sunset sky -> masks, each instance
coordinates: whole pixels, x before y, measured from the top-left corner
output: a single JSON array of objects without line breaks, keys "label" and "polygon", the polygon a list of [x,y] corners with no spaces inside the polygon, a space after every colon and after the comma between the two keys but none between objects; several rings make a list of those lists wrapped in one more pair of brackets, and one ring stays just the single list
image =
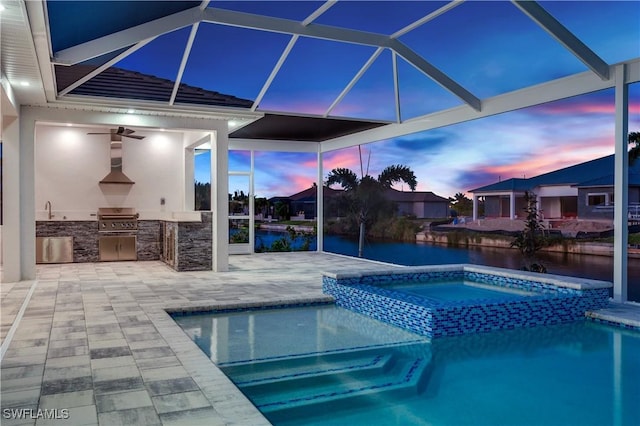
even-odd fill
[{"label": "sunset sky", "polygon": [[[369,175],[376,176],[388,165],[401,164],[409,166],[416,174],[418,181],[417,190],[434,192],[439,195],[446,197],[494,182],[514,177],[529,177],[611,154],[614,150],[614,115],[613,94],[611,90],[447,127],[369,144],[362,147],[365,165],[370,152]],[[307,188],[317,181],[316,154],[258,152],[255,159],[256,173],[256,195],[267,197],[293,194]],[[357,147],[326,153],[324,157],[324,177],[332,168],[347,167],[360,175],[360,165]],[[630,86],[630,131],[640,131],[640,83]],[[230,170],[248,170],[246,153],[234,151],[230,157]],[[196,180],[209,181],[208,157],[200,156]],[[234,190],[232,181],[230,191]]]},{"label": "sunset sky", "polygon": [[[613,89],[576,98],[371,144],[363,148],[365,158],[371,157],[369,174],[376,176],[384,167],[394,164],[405,164],[415,171],[419,190],[429,190],[446,197],[503,179],[532,176],[613,153],[614,113]],[[554,79],[587,71],[585,65],[508,1],[465,1],[442,15],[397,38],[481,100]],[[288,35],[201,22],[182,77],[182,83],[255,101],[292,36]],[[376,47],[299,37],[259,105],[258,111],[275,111],[285,113],[323,114],[375,51]],[[640,1],[539,1],[540,5],[609,64],[640,57]],[[390,35],[445,5],[447,1],[339,1],[316,19],[313,23]],[[385,48],[345,98],[330,112],[330,116],[391,120],[395,119],[392,53]],[[256,154],[256,196],[290,195],[317,182],[315,154],[260,153]],[[462,101],[432,81],[403,59],[398,59],[400,108],[402,120],[461,105]],[[191,26],[160,36],[114,66],[175,80]],[[303,21],[325,2],[321,1],[235,1],[210,1],[210,7]],[[334,167],[348,167],[360,174],[357,147],[324,155],[325,174]],[[640,130],[640,88],[637,83],[630,88],[630,130]],[[209,181],[208,170],[198,165],[196,180]],[[49,15],[57,15],[56,2],[50,2]],[[126,7],[126,2],[115,2],[113,7]],[[238,166],[232,157],[230,170]],[[207,163],[203,156],[198,163]]]}]

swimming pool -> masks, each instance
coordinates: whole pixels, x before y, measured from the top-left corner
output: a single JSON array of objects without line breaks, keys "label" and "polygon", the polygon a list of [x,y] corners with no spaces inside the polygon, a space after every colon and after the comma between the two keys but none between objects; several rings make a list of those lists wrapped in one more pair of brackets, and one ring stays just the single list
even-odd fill
[{"label": "swimming pool", "polygon": [[516,328],[556,324],[583,319],[586,311],[598,309],[607,305],[612,284],[608,282],[533,273],[472,265],[447,265],[388,269],[378,269],[362,272],[332,272],[323,274],[323,292],[334,297],[337,305],[432,338]]},{"label": "swimming pool", "polygon": [[332,305],[308,307],[174,316],[177,323],[263,413],[275,425],[342,425],[346,424],[423,425],[635,425],[640,424],[640,358],[640,332],[620,329],[583,320],[551,326],[500,331],[430,340],[398,328]]}]

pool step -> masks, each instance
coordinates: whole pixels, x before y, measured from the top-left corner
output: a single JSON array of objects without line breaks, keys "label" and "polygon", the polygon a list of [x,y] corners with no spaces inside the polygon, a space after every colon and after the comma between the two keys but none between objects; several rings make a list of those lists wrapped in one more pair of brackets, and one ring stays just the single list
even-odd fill
[{"label": "pool step", "polygon": [[284,410],[288,410],[311,405],[341,402],[346,400],[360,397],[373,396],[383,393],[408,391],[416,394],[422,376],[430,362],[430,357],[408,357],[395,353],[387,363],[387,368],[372,370],[359,371],[355,369],[340,373],[280,381],[254,386],[238,386],[262,412],[267,413]]},{"label": "pool step", "polygon": [[361,375],[370,375],[379,374],[380,370],[388,369],[392,361],[392,355],[388,353],[383,353],[371,351],[348,356],[344,354],[329,356],[314,356],[296,359],[295,362],[281,360],[242,366],[235,366],[231,368],[223,368],[224,373],[231,377],[236,385],[243,388],[256,388],[262,386],[280,386],[292,380],[299,383],[305,379],[318,380],[322,378],[350,372]]}]

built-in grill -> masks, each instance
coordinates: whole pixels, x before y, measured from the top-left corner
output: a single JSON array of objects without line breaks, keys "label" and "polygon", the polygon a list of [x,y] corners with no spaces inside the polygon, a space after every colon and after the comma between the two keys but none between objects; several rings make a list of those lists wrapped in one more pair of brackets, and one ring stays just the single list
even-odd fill
[{"label": "built-in grill", "polygon": [[137,247],[138,215],[133,208],[98,208],[99,255],[101,261],[137,260]]},{"label": "built-in grill", "polygon": [[136,213],[134,208],[98,208],[98,218],[99,232],[101,233],[110,232],[137,232],[138,227],[137,220],[139,215]]}]

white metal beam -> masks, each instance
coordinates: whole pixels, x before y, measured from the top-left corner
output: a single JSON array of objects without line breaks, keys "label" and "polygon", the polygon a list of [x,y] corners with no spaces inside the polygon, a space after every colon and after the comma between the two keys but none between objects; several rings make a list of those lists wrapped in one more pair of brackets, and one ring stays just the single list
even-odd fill
[{"label": "white metal beam", "polygon": [[388,47],[390,40],[388,36],[380,34],[324,25],[315,24],[303,25],[303,23],[291,20],[215,8],[208,8],[204,13],[203,21],[219,24],[294,35],[351,43],[381,47]]},{"label": "white metal beam", "polygon": [[613,278],[614,284],[613,297],[616,302],[626,302],[628,298],[628,279],[627,275],[628,251],[628,160],[628,109],[629,105],[628,92],[628,86],[625,80],[626,66],[622,64],[615,67],[615,116],[614,195],[614,274]]},{"label": "white metal beam", "polygon": [[524,1],[520,0],[512,0],[513,4],[529,17],[573,54],[591,70],[604,80],[608,80],[610,74],[609,65],[603,60],[586,45],[564,26],[535,1],[528,0]]},{"label": "white metal beam", "polygon": [[385,48],[379,47],[372,55],[358,72],[340,94],[334,101],[328,109],[324,115],[326,118],[331,112],[343,99],[355,85],[363,75],[370,67],[375,61]]},{"label": "white metal beam", "polygon": [[442,87],[452,93],[474,109],[479,112],[482,108],[482,104],[479,98],[478,98],[458,84],[447,75],[434,66],[398,40],[394,39],[391,43],[391,48],[407,61],[419,70],[432,79]]},{"label": "white metal beam", "polygon": [[230,120],[239,120],[247,124],[246,121],[254,121],[264,116],[263,112],[249,112],[248,110],[228,107],[211,107],[195,105],[186,105],[170,106],[167,102],[134,100],[130,99],[109,98],[94,96],[67,95],[59,100],[47,103],[54,108],[64,108],[77,111],[112,112],[125,112],[132,108],[142,114],[148,115],[213,119]]},{"label": "white metal beam", "polygon": [[390,37],[394,39],[399,37],[413,30],[443,14],[456,7],[464,2],[464,0],[454,0],[449,3],[434,11],[420,19],[412,23],[392,34]]},{"label": "white metal beam", "polygon": [[[475,111],[465,106],[461,106],[411,119],[399,124],[394,123],[374,129],[361,132],[357,134],[345,136],[322,142],[322,148],[323,152],[335,150],[420,132],[529,107],[585,94],[614,87],[613,80],[602,80],[592,72],[588,71],[483,100],[483,111]],[[640,82],[640,57],[630,61],[626,61],[627,71],[625,79],[626,83]]]},{"label": "white metal beam", "polygon": [[275,152],[290,152],[313,153],[318,153],[320,142],[312,142],[277,140],[255,139],[233,138],[229,138],[229,148],[235,150],[249,150]]},{"label": "white metal beam", "polygon": [[91,79],[110,67],[134,52],[138,50],[153,40],[155,38],[151,38],[140,42],[118,55],[97,68],[68,86],[59,92],[57,96],[63,96],[69,93],[78,87]]},{"label": "white metal beam", "polygon": [[284,63],[298,39],[299,35],[293,35],[280,57],[259,93],[254,102],[251,108],[251,111],[256,111],[256,110],[280,69]]},{"label": "white metal beam", "polygon": [[37,60],[44,92],[43,99],[49,101],[56,99],[56,83],[54,74],[53,65],[49,62],[50,52],[50,43],[48,21],[46,15],[45,2],[39,2],[27,1],[22,3],[20,7],[25,8],[25,16],[28,16],[27,24],[30,28],[30,30],[33,40],[34,52]]},{"label": "white metal beam", "polygon": [[337,0],[328,0],[321,6],[304,20],[302,21],[302,25],[306,26],[317,19],[320,16],[330,8],[337,3]]},{"label": "white metal beam", "polygon": [[184,71],[186,67],[195,38],[199,27],[199,23],[193,24],[185,47],[180,65],[169,102],[170,105],[173,105],[179,89]]},{"label": "white metal beam", "polygon": [[55,52],[51,62],[56,64],[67,65],[71,65],[79,63],[125,47],[133,45],[141,41],[154,37],[185,27],[192,25],[201,21],[206,11],[197,6],[192,8],[179,12],[142,24],[92,40],[72,47]]},{"label": "white metal beam", "polygon": [[396,120],[397,124],[401,122],[400,98],[399,87],[399,81],[397,61],[397,56],[396,52],[393,52],[392,55],[393,78],[394,88],[395,112]]}]

